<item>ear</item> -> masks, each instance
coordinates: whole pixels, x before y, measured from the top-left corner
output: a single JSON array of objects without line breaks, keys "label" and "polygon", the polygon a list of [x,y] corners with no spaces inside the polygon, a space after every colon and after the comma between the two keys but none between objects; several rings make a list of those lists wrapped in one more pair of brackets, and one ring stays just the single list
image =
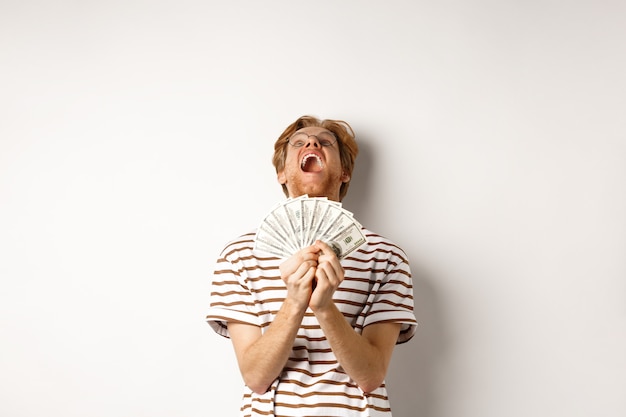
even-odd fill
[{"label": "ear", "polygon": [[279,184],[283,185],[286,184],[286,177],[284,171],[284,170],[277,173],[277,179],[279,183]]},{"label": "ear", "polygon": [[342,172],[342,174],[341,179],[343,183],[345,183],[349,182],[351,178],[350,175],[349,175],[344,172]]}]

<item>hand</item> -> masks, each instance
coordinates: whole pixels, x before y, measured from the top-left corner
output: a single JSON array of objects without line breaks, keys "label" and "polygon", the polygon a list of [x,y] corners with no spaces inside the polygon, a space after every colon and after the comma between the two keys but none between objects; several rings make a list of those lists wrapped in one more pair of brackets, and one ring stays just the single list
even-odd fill
[{"label": "hand", "polygon": [[308,306],[312,291],[320,250],[314,245],[300,250],[293,255],[280,265],[280,269],[281,277],[287,288],[287,298],[291,299],[304,309]]},{"label": "hand", "polygon": [[316,285],[311,295],[309,305],[313,311],[324,309],[333,303],[333,297],[334,293],[344,279],[344,270],[339,261],[334,251],[325,243],[319,240],[312,246],[320,252],[317,261],[317,267],[315,270],[315,275]]}]

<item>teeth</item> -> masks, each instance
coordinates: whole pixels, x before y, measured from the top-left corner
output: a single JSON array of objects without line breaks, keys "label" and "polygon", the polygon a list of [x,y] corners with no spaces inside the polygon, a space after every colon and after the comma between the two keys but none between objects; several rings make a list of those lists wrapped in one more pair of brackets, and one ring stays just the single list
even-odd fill
[{"label": "teeth", "polygon": [[305,167],[305,166],[307,162],[310,158],[315,158],[317,162],[320,166],[322,166],[322,162],[320,157],[318,155],[312,154],[307,154],[303,159],[301,165],[301,167]]}]

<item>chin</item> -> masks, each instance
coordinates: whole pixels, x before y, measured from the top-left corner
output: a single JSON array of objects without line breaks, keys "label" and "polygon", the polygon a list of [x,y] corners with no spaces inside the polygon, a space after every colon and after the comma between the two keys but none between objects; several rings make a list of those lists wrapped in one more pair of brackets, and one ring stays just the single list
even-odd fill
[{"label": "chin", "polygon": [[330,199],[338,199],[339,193],[339,189],[334,189],[334,186],[328,186],[331,184],[316,182],[306,183],[298,182],[297,184],[293,183],[291,184],[294,186],[290,192],[290,196],[296,196],[307,195],[311,197],[326,197]]}]

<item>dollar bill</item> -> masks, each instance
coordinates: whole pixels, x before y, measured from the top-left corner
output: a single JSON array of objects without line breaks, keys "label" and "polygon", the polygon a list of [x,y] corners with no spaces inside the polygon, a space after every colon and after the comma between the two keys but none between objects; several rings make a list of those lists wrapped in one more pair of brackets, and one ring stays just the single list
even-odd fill
[{"label": "dollar bill", "polygon": [[360,246],[366,242],[366,238],[361,230],[361,226],[354,223],[352,223],[345,228],[336,235],[325,241],[331,248],[339,259],[343,259],[344,258]]},{"label": "dollar bill", "polygon": [[297,198],[291,198],[277,204],[271,210],[264,218],[256,233],[254,249],[285,258],[305,247],[312,245],[317,240],[323,241],[330,245],[341,260],[366,242],[366,238],[363,234],[361,224],[356,220],[351,212],[343,208],[341,203],[318,197],[312,198],[305,195]]}]

